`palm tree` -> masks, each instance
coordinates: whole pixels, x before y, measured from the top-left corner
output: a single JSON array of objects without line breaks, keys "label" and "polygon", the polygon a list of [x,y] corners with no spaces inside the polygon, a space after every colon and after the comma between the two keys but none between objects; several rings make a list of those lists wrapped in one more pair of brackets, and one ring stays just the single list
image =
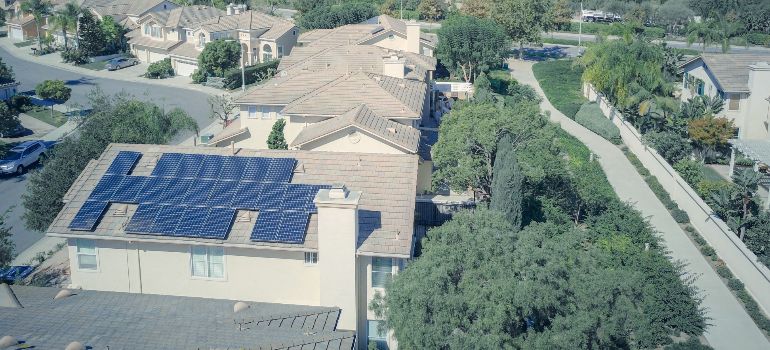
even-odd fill
[{"label": "palm tree", "polygon": [[23,12],[31,13],[34,18],[37,33],[38,49],[42,52],[42,46],[40,28],[40,24],[46,16],[50,15],[52,7],[51,3],[46,0],[24,0],[21,4],[21,8]]},{"label": "palm tree", "polygon": [[762,174],[751,169],[745,169],[734,176],[733,177],[733,181],[738,190],[737,193],[739,199],[742,206],[741,211],[741,216],[735,220],[740,230],[740,240],[744,239],[746,227],[752,220],[754,206],[756,205],[756,199],[755,197]]},{"label": "palm tree", "polygon": [[78,4],[73,1],[71,1],[55,13],[53,23],[55,27],[60,29],[64,38],[64,46],[65,52],[68,48],[68,43],[67,30],[74,28],[76,32],[76,42],[79,38],[78,21],[79,15],[81,14],[82,10]]},{"label": "palm tree", "polygon": [[688,25],[687,32],[687,41],[688,45],[692,45],[693,43],[698,41],[702,43],[702,51],[704,52],[709,43],[717,42],[721,40],[722,36],[715,24],[716,24],[712,19],[699,22],[692,22]]}]

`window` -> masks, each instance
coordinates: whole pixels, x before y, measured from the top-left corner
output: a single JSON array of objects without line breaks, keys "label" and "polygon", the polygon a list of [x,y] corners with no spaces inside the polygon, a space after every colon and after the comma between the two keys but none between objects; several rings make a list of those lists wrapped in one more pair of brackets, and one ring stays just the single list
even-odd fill
[{"label": "window", "polygon": [[278,47],[277,45],[277,57],[279,58],[283,57],[283,46],[279,45]]},{"label": "window", "polygon": [[393,34],[390,34],[388,37],[388,39],[392,40],[396,38],[395,37]]},{"label": "window", "polygon": [[149,26],[150,28],[150,35],[155,38],[162,38],[162,28],[152,25],[154,26]]},{"label": "window", "polygon": [[205,34],[201,33],[199,36],[198,45],[200,47],[204,47],[206,43],[206,38]]},{"label": "window", "polygon": [[705,84],[702,80],[698,80],[697,83],[697,94],[702,96],[704,93]]},{"label": "window", "polygon": [[147,36],[151,35],[151,26],[149,25],[145,25],[144,28],[144,34]]},{"label": "window", "polygon": [[740,94],[729,94],[729,104],[728,109],[732,111],[736,111],[740,109]]},{"label": "window", "polygon": [[367,339],[369,343],[373,342],[378,350],[388,350],[387,337],[387,331],[384,326],[383,321],[371,320],[367,320]]},{"label": "window", "polygon": [[271,119],[271,114],[270,107],[266,106],[262,106],[261,109],[261,118],[264,119]]},{"label": "window", "polygon": [[292,30],[292,35],[295,36],[296,36],[296,30]]},{"label": "window", "polygon": [[318,261],[318,253],[316,252],[306,252],[305,251],[304,256],[305,265],[316,265]]},{"label": "window", "polygon": [[224,278],[224,256],[222,247],[215,247],[193,246],[191,249],[191,272],[193,277],[215,278],[219,279]]},{"label": "window", "polygon": [[248,118],[251,119],[256,119],[257,117],[257,106],[248,106]]},{"label": "window", "polygon": [[387,282],[391,279],[392,273],[392,267],[393,263],[391,258],[373,257],[372,260],[372,287],[379,288],[383,288]]},{"label": "window", "polygon": [[96,253],[95,241],[86,239],[76,239],[76,252],[79,270],[97,270],[98,266],[97,251]]},{"label": "window", "polygon": [[266,44],[263,47],[263,62],[267,62],[271,60],[272,60],[273,56],[272,55],[272,49],[270,45]]}]

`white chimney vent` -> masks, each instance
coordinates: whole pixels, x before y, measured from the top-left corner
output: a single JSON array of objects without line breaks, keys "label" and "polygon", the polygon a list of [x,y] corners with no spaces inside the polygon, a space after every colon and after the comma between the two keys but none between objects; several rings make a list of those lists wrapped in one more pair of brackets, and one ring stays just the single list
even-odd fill
[{"label": "white chimney vent", "polygon": [[246,303],[241,301],[234,303],[234,309],[233,307],[234,313],[237,313],[245,310],[251,307]]},{"label": "white chimney vent", "polygon": [[396,129],[392,127],[388,127],[387,129],[390,133],[395,134],[396,134]]},{"label": "white chimney vent", "polygon": [[347,196],[348,191],[345,185],[341,183],[337,183],[332,185],[332,187],[329,191],[329,199],[345,199]]},{"label": "white chimney vent", "polygon": [[67,289],[64,289],[60,291],[54,296],[53,300],[58,300],[63,299],[69,297],[73,295],[73,293],[71,290]]},{"label": "white chimney vent", "polygon": [[113,216],[118,217],[124,217],[127,215],[128,205],[126,204],[117,204],[114,211],[113,212]]}]

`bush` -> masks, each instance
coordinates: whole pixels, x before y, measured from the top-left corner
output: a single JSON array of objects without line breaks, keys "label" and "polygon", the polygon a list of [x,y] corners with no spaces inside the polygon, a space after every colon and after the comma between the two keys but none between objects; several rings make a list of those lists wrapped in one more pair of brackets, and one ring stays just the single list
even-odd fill
[{"label": "bush", "polygon": [[696,185],[695,190],[700,197],[704,199],[710,198],[712,193],[716,193],[723,189],[727,190],[731,193],[734,186],[730,183],[726,181],[721,180],[717,181],[709,180],[702,180]]},{"label": "bush", "polygon": [[711,257],[712,256],[716,255],[716,254],[715,250],[711,247],[707,245],[703,246],[700,249],[703,255]]},{"label": "bush", "polygon": [[[250,66],[245,68],[245,72],[246,84],[252,84],[272,77],[278,66],[280,60],[275,60],[268,62]],[[242,73],[240,68],[235,68],[226,72],[224,78],[224,86],[228,89],[235,89],[241,87],[241,83]]]},{"label": "bush", "polygon": [[734,277],[732,273],[727,266],[719,266],[716,268],[716,272],[722,277],[730,280],[734,278]]},{"label": "bush", "polygon": [[200,69],[196,69],[191,76],[193,83],[199,84],[205,82],[207,79],[207,75],[204,71]]},{"label": "bush", "polygon": [[80,50],[71,48],[61,52],[62,60],[66,63],[83,64],[88,63],[88,57],[85,53]]},{"label": "bush", "polygon": [[770,34],[761,33],[757,32],[747,33],[746,38],[749,43],[753,45],[766,46],[770,47]]},{"label": "bush", "polygon": [[597,103],[592,102],[588,102],[583,104],[575,116],[575,120],[580,124],[608,140],[614,144],[618,144],[622,143],[619,129],[607,118],[603,114]]},{"label": "bush", "polygon": [[360,23],[379,14],[378,10],[372,5],[367,3],[344,3],[340,5],[319,6],[301,15],[297,22],[298,26],[304,29],[330,29],[349,24]]},{"label": "bush", "polygon": [[689,233],[694,234],[696,233],[696,231],[694,227],[690,225],[687,225],[684,229],[685,231]]},{"label": "bush", "polygon": [[690,223],[690,220],[688,215],[685,211],[678,208],[671,210],[671,213],[674,219],[677,223],[682,224]]},{"label": "bush", "polygon": [[238,42],[229,40],[215,40],[208,43],[198,57],[198,69],[204,71],[207,76],[223,77],[228,70],[239,67],[241,56],[241,46]]},{"label": "bush", "polygon": [[152,79],[163,79],[174,76],[174,71],[172,67],[170,58],[166,58],[164,59],[153,63],[149,65],[146,72],[145,77]]},{"label": "bush", "polygon": [[743,290],[745,286],[744,285],[739,279],[735,278],[730,278],[727,283],[728,287],[732,290],[737,291]]},{"label": "bush", "polygon": [[644,135],[643,140],[645,144],[653,148],[667,161],[671,164],[674,164],[680,160],[689,158],[693,150],[689,140],[672,131],[662,131],[658,132],[651,132]]},{"label": "bush", "polygon": [[696,188],[703,178],[703,165],[699,161],[691,160],[680,160],[672,166],[690,186]]}]

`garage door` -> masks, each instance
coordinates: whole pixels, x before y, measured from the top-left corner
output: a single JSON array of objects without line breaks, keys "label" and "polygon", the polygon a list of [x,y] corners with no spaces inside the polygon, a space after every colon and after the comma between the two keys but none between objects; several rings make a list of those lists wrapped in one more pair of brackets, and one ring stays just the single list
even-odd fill
[{"label": "garage door", "polygon": [[176,61],[175,70],[176,75],[185,76],[191,76],[197,68],[197,64],[185,63],[186,62]]},{"label": "garage door", "polygon": [[167,55],[153,52],[149,52],[149,63],[152,63],[163,60],[164,59],[168,56]]},{"label": "garage door", "polygon": [[11,28],[10,35],[11,40],[14,41],[23,41],[23,33],[21,28]]}]

